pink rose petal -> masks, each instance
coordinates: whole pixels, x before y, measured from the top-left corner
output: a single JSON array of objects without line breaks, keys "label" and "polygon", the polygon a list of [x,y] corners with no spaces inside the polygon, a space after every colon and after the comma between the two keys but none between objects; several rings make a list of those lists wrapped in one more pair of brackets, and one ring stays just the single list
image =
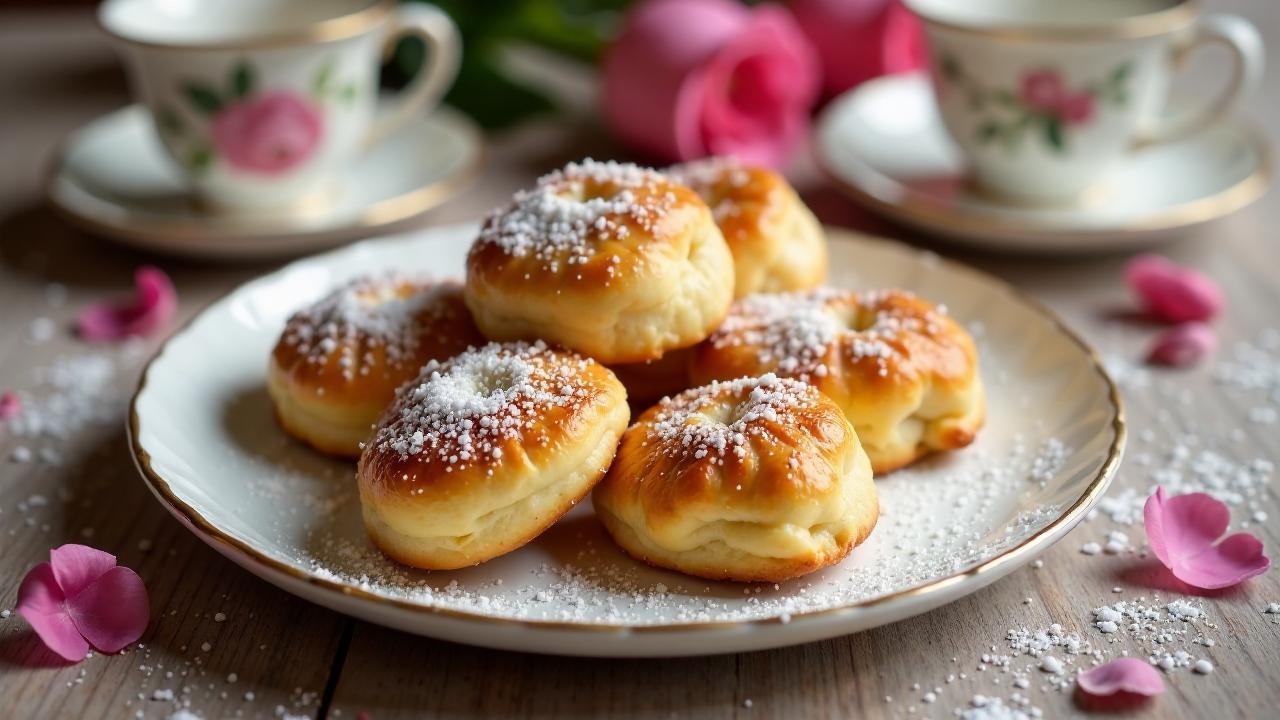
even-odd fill
[{"label": "pink rose petal", "polygon": [[51,550],[51,561],[39,564],[27,574],[20,589],[17,609],[51,650],[72,662],[84,659],[90,644],[104,652],[114,653],[140,638],[147,626],[149,615],[149,602],[144,584],[133,570],[116,565],[116,558],[108,553],[81,545],[70,544]]},{"label": "pink rose petal", "polygon": [[1184,323],[1169,329],[1158,335],[1148,353],[1147,361],[1152,364],[1158,364],[1173,367],[1187,367],[1197,363],[1216,349],[1217,345],[1216,335],[1211,328],[1203,323],[1194,321]]},{"label": "pink rose petal", "polygon": [[67,544],[50,551],[50,564],[58,584],[64,596],[68,598],[76,596],[88,586],[118,564],[115,556],[94,548],[77,544]]},{"label": "pink rose petal", "polygon": [[1208,277],[1192,269],[1182,267],[1161,256],[1148,254],[1137,257],[1128,263],[1125,272],[1126,280],[1146,311],[1156,318],[1170,322],[1207,321],[1219,314],[1225,304],[1225,298],[1219,286]]},{"label": "pink rose petal", "polygon": [[89,648],[88,644],[75,627],[66,611],[65,598],[57,582],[51,565],[46,562],[36,566],[26,575],[19,590],[16,612],[25,619],[48,648],[65,659],[75,663],[85,658]]},{"label": "pink rose petal", "polygon": [[173,317],[177,308],[176,292],[167,275],[156,267],[144,266],[135,273],[136,296],[128,302],[103,302],[90,305],[81,312],[77,320],[77,328],[81,337],[90,341],[115,341],[131,336],[146,336],[165,326]]},{"label": "pink rose petal", "polygon": [[117,566],[112,568],[78,594],[66,601],[68,613],[81,635],[100,651],[114,653],[138,640],[146,629],[149,618],[149,603],[145,587],[140,577],[132,569]]},{"label": "pink rose petal", "polygon": [[22,408],[21,401],[18,395],[10,390],[0,395],[0,420],[6,420],[14,418],[21,413]]},{"label": "pink rose petal", "polygon": [[1080,673],[1077,677],[1077,683],[1083,691],[1096,696],[1110,696],[1120,692],[1127,692],[1150,697],[1160,694],[1164,691],[1164,683],[1160,673],[1149,663],[1136,658],[1124,657]]},{"label": "pink rose petal", "polygon": [[1202,492],[1167,497],[1162,487],[1158,487],[1144,507],[1144,522],[1150,545],[1157,557],[1179,580],[1201,589],[1218,589],[1233,586],[1268,570],[1271,565],[1260,540],[1248,533],[1237,533],[1220,540],[1230,521],[1227,505]]}]

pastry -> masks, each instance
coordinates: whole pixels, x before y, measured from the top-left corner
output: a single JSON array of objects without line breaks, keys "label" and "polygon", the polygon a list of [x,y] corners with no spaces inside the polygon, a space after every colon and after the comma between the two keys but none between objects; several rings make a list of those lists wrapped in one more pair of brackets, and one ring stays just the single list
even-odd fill
[{"label": "pastry", "polygon": [[448,358],[483,340],[463,302],[460,283],[449,281],[432,281],[393,274],[359,278],[345,284],[315,304],[292,315],[270,357],[267,384],[280,423],[289,434],[326,453],[352,458],[359,457],[360,447],[402,383],[414,377],[427,360]]},{"label": "pastry", "polygon": [[477,564],[516,549],[547,529],[591,490],[607,470],[630,417],[624,388],[605,366],[574,354],[552,350],[540,343],[487,344],[442,362],[430,361],[418,377],[401,388],[359,460],[357,478],[365,525],[373,542],[389,556],[405,564],[424,569],[454,569]]},{"label": "pastry", "polygon": [[710,158],[671,167],[668,172],[673,178],[697,192],[709,206],[735,260],[735,298],[754,293],[813,289],[821,285],[827,276],[828,257],[825,234],[819,222],[781,174],[766,168],[746,166],[731,158]]},{"label": "pastry", "polygon": [[903,466],[932,451],[960,448],[972,442],[985,418],[985,396],[978,369],[977,351],[969,334],[940,307],[904,291],[889,290],[860,293],[827,288],[807,292],[753,295],[736,302],[724,324],[694,352],[689,369],[694,384],[770,372],[811,383],[836,402],[856,430],[877,474]]},{"label": "pastry", "polygon": [[492,340],[543,340],[585,354],[607,364],[642,362],[659,358],[666,352],[696,344],[718,326],[732,301],[734,269],[731,254],[705,203],[692,191],[654,171],[627,164],[586,160],[542,177],[533,189],[518,193],[510,204],[489,215],[468,255],[465,299],[483,333]]},{"label": "pastry", "polygon": [[665,400],[644,413],[624,435],[612,468],[593,494],[595,511],[614,540],[629,554],[645,562],[707,579],[778,582],[839,562],[871,533],[880,512],[870,464],[852,427],[834,403],[806,383],[769,375],[697,387]]}]

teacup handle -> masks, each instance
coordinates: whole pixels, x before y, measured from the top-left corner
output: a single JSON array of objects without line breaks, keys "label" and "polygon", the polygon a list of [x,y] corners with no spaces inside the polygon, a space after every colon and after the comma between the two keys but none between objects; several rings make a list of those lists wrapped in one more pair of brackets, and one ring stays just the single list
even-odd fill
[{"label": "teacup handle", "polygon": [[446,13],[431,5],[414,3],[399,5],[384,46],[388,54],[404,36],[413,35],[421,38],[428,47],[429,63],[422,68],[394,102],[394,106],[376,119],[365,138],[366,147],[376,144],[397,130],[421,110],[433,104],[442,97],[457,76],[461,57],[461,39],[455,26]]},{"label": "teacup handle", "polygon": [[1251,22],[1241,17],[1227,14],[1215,14],[1202,17],[1188,33],[1175,44],[1172,60],[1175,70],[1195,48],[1212,43],[1221,43],[1231,50],[1233,64],[1231,79],[1226,89],[1216,100],[1197,109],[1154,122],[1139,135],[1139,144],[1161,143],[1178,139],[1199,131],[1221,118],[1232,113],[1240,102],[1257,88],[1260,82],[1265,62],[1264,44],[1259,32]]}]

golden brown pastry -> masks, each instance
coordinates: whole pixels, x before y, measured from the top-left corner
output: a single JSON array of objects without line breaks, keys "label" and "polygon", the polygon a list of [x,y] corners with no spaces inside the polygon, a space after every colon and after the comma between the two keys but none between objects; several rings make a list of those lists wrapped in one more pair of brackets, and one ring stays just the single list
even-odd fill
[{"label": "golden brown pastry", "polygon": [[628,398],[633,408],[644,410],[663,397],[676,394],[690,387],[688,364],[693,350],[685,348],[668,352],[658,359],[646,362],[615,365],[609,366],[627,389]]},{"label": "golden brown pastry", "polygon": [[432,361],[398,393],[360,459],[357,476],[366,529],[374,543],[388,555],[404,564],[427,569],[454,569],[476,564],[518,548],[548,528],[591,490],[607,470],[630,416],[623,387],[606,367],[574,354],[551,350],[540,343],[491,344],[465,352],[443,363]]},{"label": "golden brown pastry", "polygon": [[768,375],[694,388],[652,407],[625,433],[612,468],[593,494],[595,510],[612,537],[631,555],[647,563],[709,579],[745,581],[782,581],[838,562],[871,533],[880,512],[870,464],[856,434],[837,406],[808,384]]},{"label": "golden brown pastry", "polygon": [[825,234],[821,225],[787,181],[780,174],[767,168],[746,166],[731,158],[716,157],[675,166],[667,171],[673,178],[695,190],[707,203],[732,252],[735,265],[735,299],[757,292],[773,292],[810,289],[822,285],[827,275],[828,259]]},{"label": "golden brown pastry", "polygon": [[692,191],[653,171],[626,164],[586,160],[542,177],[533,189],[517,193],[512,203],[488,216],[467,258],[466,300],[481,330],[492,340],[540,339],[580,352],[608,364],[640,362],[659,358],[668,351],[696,344],[721,322],[732,299],[734,270],[731,254],[705,203]]},{"label": "golden brown pastry", "polygon": [[855,428],[877,474],[901,467],[929,452],[963,447],[971,443],[985,418],[985,396],[978,369],[977,351],[970,335],[941,308],[902,290],[886,290],[861,293],[827,288],[808,292],[754,295],[737,302],[723,326],[695,350],[690,370],[693,383],[771,372],[809,382],[835,401]]},{"label": "golden brown pastry", "polygon": [[324,452],[355,459],[360,453],[360,447],[402,383],[414,377],[427,360],[445,359],[483,341],[462,299],[461,284],[451,281],[432,281],[399,275],[356,278],[290,318],[270,357],[267,386],[279,420],[286,432]]}]

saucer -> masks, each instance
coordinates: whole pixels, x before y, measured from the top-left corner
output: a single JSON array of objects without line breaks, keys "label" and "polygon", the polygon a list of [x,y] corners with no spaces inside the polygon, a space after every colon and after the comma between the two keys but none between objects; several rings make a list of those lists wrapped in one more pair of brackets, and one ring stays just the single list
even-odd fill
[{"label": "saucer", "polygon": [[949,137],[936,108],[928,78],[920,73],[873,79],[832,102],[819,120],[814,145],[818,165],[848,194],[894,220],[967,245],[1019,251],[1066,253],[1096,252],[1154,244],[1243,207],[1261,195],[1271,181],[1267,144],[1260,133],[1239,119],[1231,119],[1183,139],[1134,151],[1079,203],[1070,206],[1035,205],[1002,199],[977,190],[967,178],[962,153]]},{"label": "saucer", "polygon": [[301,212],[249,217],[222,215],[201,209],[186,191],[180,172],[165,153],[143,106],[133,105],[103,116],[73,133],[62,145],[47,184],[47,194],[53,206],[71,221],[89,231],[135,247],[170,254],[208,258],[245,259],[296,255],[398,228],[462,190],[478,172],[482,154],[482,135],[469,118],[445,107],[411,121],[360,158],[345,175],[330,204]]}]

